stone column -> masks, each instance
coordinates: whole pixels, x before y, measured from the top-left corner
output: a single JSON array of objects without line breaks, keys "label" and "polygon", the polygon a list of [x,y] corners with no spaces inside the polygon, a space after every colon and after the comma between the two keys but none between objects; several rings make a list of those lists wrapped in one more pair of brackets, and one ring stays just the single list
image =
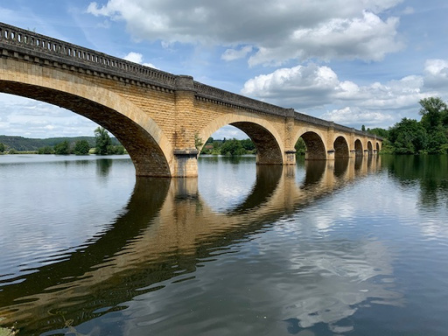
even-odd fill
[{"label": "stone column", "polygon": [[368,156],[369,155],[368,144],[368,138],[366,134],[364,134],[363,139],[363,148],[364,156]]},{"label": "stone column", "polygon": [[195,112],[194,104],[195,100],[195,94],[193,77],[189,76],[179,76],[176,78],[175,105],[175,144],[174,148],[175,170],[173,177],[198,177],[198,170],[197,159],[198,151],[195,146],[194,121],[193,117]]},{"label": "stone column", "polygon": [[378,154],[377,147],[377,137],[378,136],[374,135],[374,139],[372,147],[373,154],[376,155]]},{"label": "stone column", "polygon": [[349,139],[350,139],[349,142],[348,147],[349,145],[349,157],[356,157],[355,140],[355,129],[353,128],[352,127],[351,131]]},{"label": "stone column", "polygon": [[293,135],[294,127],[294,116],[295,112],[293,108],[289,108],[287,112],[285,123],[285,152],[283,161],[285,165],[296,165],[296,157],[295,142],[294,144],[295,139],[293,138],[294,134]]},{"label": "stone column", "polygon": [[334,122],[331,121],[327,133],[327,160],[333,160],[335,159],[334,138]]}]

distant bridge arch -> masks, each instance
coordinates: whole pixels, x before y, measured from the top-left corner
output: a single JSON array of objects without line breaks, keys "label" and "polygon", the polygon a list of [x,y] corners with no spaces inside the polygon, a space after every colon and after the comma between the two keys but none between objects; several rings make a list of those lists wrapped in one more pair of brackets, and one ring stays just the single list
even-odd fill
[{"label": "distant bridge arch", "polygon": [[360,139],[356,139],[354,145],[355,155],[358,156],[362,156],[363,154],[363,147],[362,143]]},{"label": "distant bridge arch", "polygon": [[347,158],[351,155],[350,154],[348,142],[345,136],[341,135],[339,135],[339,137],[338,135],[334,141],[333,146],[333,147],[335,151],[335,158],[341,158],[339,157]]},{"label": "distant bridge arch", "polygon": [[306,154],[306,159],[313,160],[325,160],[327,157],[327,150],[325,145],[326,141],[326,137],[318,130],[305,130],[297,139],[301,137],[304,141],[307,149]]},{"label": "distant bridge arch", "polygon": [[371,141],[368,141],[367,144],[367,150],[369,155],[372,155],[373,153],[373,146]]}]

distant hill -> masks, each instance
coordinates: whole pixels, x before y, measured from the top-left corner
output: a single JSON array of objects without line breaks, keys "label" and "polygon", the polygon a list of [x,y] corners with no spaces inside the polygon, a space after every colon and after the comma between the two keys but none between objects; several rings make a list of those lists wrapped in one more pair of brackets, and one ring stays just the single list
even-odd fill
[{"label": "distant hill", "polygon": [[[3,143],[7,148],[12,149],[12,148],[18,151],[34,151],[40,148],[48,146],[52,147],[59,143],[67,140],[70,144],[75,143],[80,140],[87,140],[92,148],[95,146],[95,137],[88,136],[72,137],[59,137],[43,139],[27,138],[19,136],[10,136],[0,135],[0,143]],[[120,144],[116,138],[112,137],[111,139],[113,145],[118,145]]]}]

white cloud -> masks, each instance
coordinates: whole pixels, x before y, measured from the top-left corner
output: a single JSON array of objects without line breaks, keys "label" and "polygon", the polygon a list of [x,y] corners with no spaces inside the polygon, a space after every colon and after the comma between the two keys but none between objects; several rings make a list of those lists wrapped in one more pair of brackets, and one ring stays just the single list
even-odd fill
[{"label": "white cloud", "polygon": [[[282,68],[277,70],[272,73],[265,75],[260,75],[246,82],[242,91],[243,94],[256,97],[262,99],[272,99],[277,102],[277,99],[296,99],[298,106],[305,106],[314,105],[318,102],[315,99],[312,104],[308,99],[311,96],[329,97],[339,83],[337,76],[328,66],[318,66],[314,64],[306,66],[298,66],[291,68]],[[325,104],[325,101],[320,102]]]},{"label": "white cloud", "polygon": [[271,48],[262,47],[256,55],[252,56],[249,60],[249,65],[254,65],[266,63],[281,63],[292,58],[303,60],[309,59],[315,57],[325,60],[329,60],[334,58],[349,59],[358,59],[378,61],[383,59],[387,53],[396,52],[403,48],[403,44],[396,40],[396,29],[398,25],[398,18],[391,18],[384,22],[377,15],[368,12],[364,12],[362,18],[351,18],[347,19],[336,18],[326,22],[322,23],[317,27],[307,28],[300,28],[294,31],[286,40],[285,45],[281,45]]},{"label": "white cloud", "polygon": [[429,96],[440,96],[444,99],[448,98],[441,89],[448,86],[448,61],[442,60],[428,60],[425,65],[424,76],[413,75],[383,83],[375,82],[368,85],[361,86],[351,81],[340,81],[336,73],[329,66],[320,66],[315,64],[301,65],[295,67],[278,69],[271,73],[254,77],[246,82],[241,92],[246,95],[275,104],[287,107],[292,107],[299,111],[311,114],[346,125],[357,127],[362,124],[374,127],[378,126],[386,127],[398,121],[405,116],[417,118],[419,100]]},{"label": "white cloud", "polygon": [[212,3],[205,0],[198,0],[191,2],[176,0],[159,1],[155,0],[109,0],[104,6],[93,2],[88,6],[87,12],[93,15],[106,17],[113,21],[124,21],[128,30],[136,40],[162,41],[164,45],[177,42],[183,43],[219,45],[232,47],[223,54],[223,59],[230,60],[247,56],[253,49],[257,52],[249,58],[249,65],[266,64],[280,64],[290,59],[306,59],[315,58],[327,60],[333,58],[373,60],[382,60],[386,54],[400,50],[403,46],[397,36],[398,18],[387,16],[387,12],[403,0],[324,0],[317,2],[313,0],[302,0],[299,7],[293,0],[267,0],[262,2],[251,0],[243,2],[232,0]]},{"label": "white cloud", "polygon": [[240,50],[232,49],[227,49],[223,54],[221,58],[226,61],[231,61],[242,58],[246,57],[253,49],[252,46],[244,46],[246,47],[242,47]]},{"label": "white cloud", "polygon": [[144,63],[143,60],[143,55],[139,53],[133,52],[131,52],[124,56],[123,59],[136,63],[141,64],[145,66],[151,67],[157,69],[153,64],[149,63]]},{"label": "white cloud", "polygon": [[427,60],[425,66],[425,84],[430,88],[443,90],[448,88],[448,61],[439,59],[433,59],[431,60]]},{"label": "white cloud", "polygon": [[369,127],[374,127],[377,125],[391,124],[394,118],[390,115],[384,113],[378,112],[364,111],[357,107],[353,108],[349,107],[347,107],[340,109],[336,109],[326,113],[323,116],[325,119],[333,121],[340,124],[348,125],[359,124],[363,124]]},{"label": "white cloud", "polygon": [[141,64],[143,60],[143,55],[139,53],[134,52],[130,52],[124,57],[122,57],[126,60],[136,63]]},{"label": "white cloud", "polygon": [[0,94],[0,135],[14,135],[29,136],[35,138],[44,138],[60,136],[68,136],[93,135],[93,130],[99,126],[86,118],[67,110],[42,102],[18,96],[6,94]]},{"label": "white cloud", "polygon": [[410,15],[415,13],[415,9],[412,7],[409,6],[405,8],[403,12],[403,15]]}]

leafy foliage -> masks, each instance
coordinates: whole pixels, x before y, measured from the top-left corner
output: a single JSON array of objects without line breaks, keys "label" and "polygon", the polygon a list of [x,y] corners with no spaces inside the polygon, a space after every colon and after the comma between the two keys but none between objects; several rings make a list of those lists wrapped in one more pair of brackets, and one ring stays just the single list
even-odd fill
[{"label": "leafy foliage", "polygon": [[393,150],[392,152],[398,154],[412,154],[427,153],[432,154],[447,153],[448,147],[448,112],[447,105],[439,98],[430,97],[420,100],[421,109],[420,114],[422,117],[420,122],[415,120],[405,118],[388,130],[388,139]]},{"label": "leafy foliage", "polygon": [[302,137],[300,137],[296,143],[295,146],[296,154],[303,155],[305,154],[307,149],[306,148],[306,144]]},{"label": "leafy foliage", "polygon": [[[68,141],[70,145],[74,144],[78,141],[82,140],[86,140],[91,148],[95,146],[95,137],[91,136],[71,137],[61,137],[42,139],[28,138],[17,136],[10,136],[0,135],[0,142],[4,144],[8,148],[14,148],[19,151],[37,151],[43,147],[53,147],[57,144],[64,141]],[[116,146],[116,145],[120,145],[116,138],[111,138],[112,144]]]},{"label": "leafy foliage", "polygon": [[2,143],[0,143],[0,153],[4,152],[6,148],[4,144]]},{"label": "leafy foliage", "polygon": [[40,154],[54,154],[54,149],[50,146],[44,146],[46,147],[42,147],[38,149],[37,153]]},{"label": "leafy foliage", "polygon": [[374,128],[372,129],[368,128],[367,131],[370,134],[376,135],[383,138],[388,138],[389,134],[388,130],[381,128]]},{"label": "leafy foliage", "polygon": [[249,139],[240,140],[234,139],[230,139],[216,140],[211,137],[206,141],[201,153],[206,154],[235,156],[247,154],[256,154],[256,149],[255,144]]},{"label": "leafy foliage", "polygon": [[254,143],[249,139],[243,139],[245,140],[241,140],[240,142],[243,148],[244,148],[246,152],[251,152],[255,151],[256,148]]},{"label": "leafy foliage", "polygon": [[412,119],[403,118],[401,122],[397,123],[389,132],[389,139],[393,145],[395,149],[395,153],[400,154],[416,154],[423,150],[427,147],[428,141],[427,135],[425,130],[421,124],[417,121]]},{"label": "leafy foliage", "polygon": [[58,155],[66,155],[70,154],[70,146],[68,141],[64,141],[60,143],[55,145],[54,149],[54,153]]},{"label": "leafy foliage", "polygon": [[422,116],[421,123],[427,131],[440,126],[444,126],[442,122],[446,121],[446,116],[448,113],[447,106],[440,98],[436,97],[431,97],[420,100],[421,109],[420,110],[420,115]]},{"label": "leafy foliage", "polygon": [[90,146],[87,140],[80,140],[76,142],[74,149],[74,154],[79,155],[85,155],[89,154]]},{"label": "leafy foliage", "polygon": [[112,146],[112,143],[109,135],[107,130],[105,128],[99,127],[94,131],[95,137],[96,154],[101,155],[105,155],[109,154],[110,147]]},{"label": "leafy foliage", "polygon": [[236,156],[237,155],[242,155],[246,153],[246,151],[243,147],[240,140],[232,139],[230,140],[226,140],[226,141],[221,147],[221,154],[224,155]]}]

